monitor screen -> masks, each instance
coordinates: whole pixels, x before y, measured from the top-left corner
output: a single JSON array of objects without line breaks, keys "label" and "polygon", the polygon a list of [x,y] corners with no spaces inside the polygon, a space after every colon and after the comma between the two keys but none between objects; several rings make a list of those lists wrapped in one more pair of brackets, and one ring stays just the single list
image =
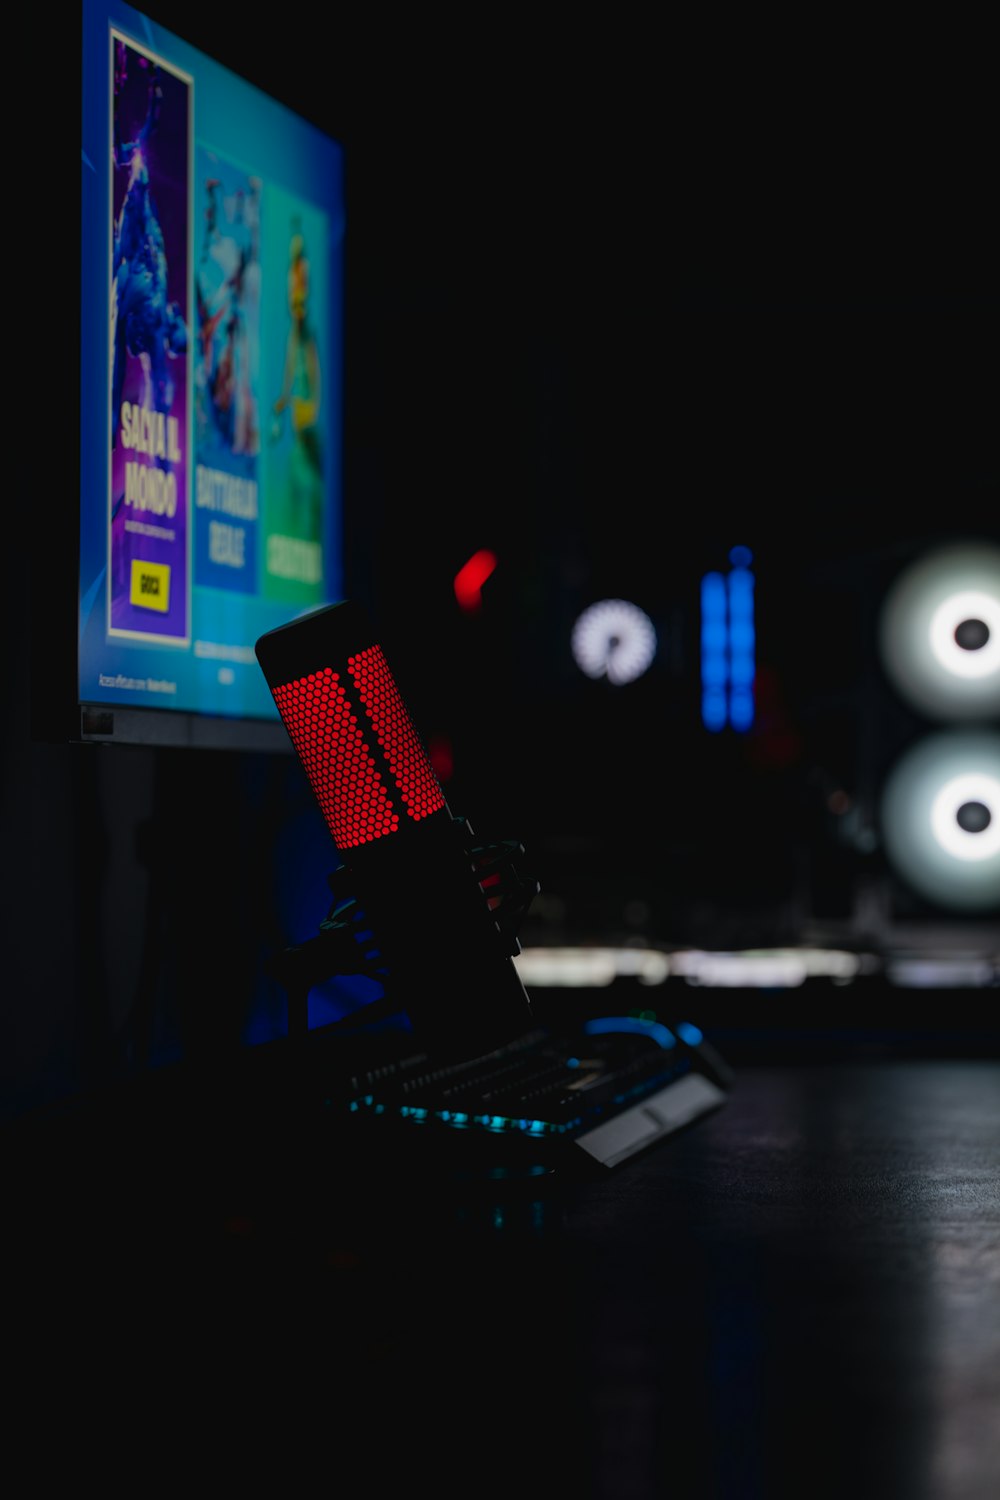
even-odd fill
[{"label": "monitor screen", "polygon": [[82,143],[80,334],[80,491],[76,706],[81,739],[287,750],[289,744],[253,651],[260,634],[341,597],[342,282],[345,215],[342,146],[325,131],[142,12],[117,0],[84,0],[81,75]]}]

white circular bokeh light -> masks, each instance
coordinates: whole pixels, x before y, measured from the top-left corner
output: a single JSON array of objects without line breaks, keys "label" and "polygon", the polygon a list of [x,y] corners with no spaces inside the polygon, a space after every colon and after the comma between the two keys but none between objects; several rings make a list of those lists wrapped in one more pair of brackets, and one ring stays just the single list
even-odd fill
[{"label": "white circular bokeh light", "polygon": [[[928,635],[935,657],[946,670],[960,677],[981,678],[1000,671],[1000,587],[995,596],[980,590],[962,590],[949,595],[935,609],[930,621]],[[983,646],[971,650],[963,648],[956,639],[956,632],[961,623],[973,619],[982,620],[990,633]]]},{"label": "white circular bokeh light", "polygon": [[[939,719],[987,720],[1000,714],[1000,548],[984,543],[960,543],[939,549],[907,568],[890,589],[881,614],[879,643],[883,666],[899,691],[917,708]],[[981,646],[966,650],[956,639],[957,628],[967,620],[980,620],[989,633]]]},{"label": "white circular bokeh light", "polygon": [[[945,783],[934,796],[930,808],[931,828],[944,852],[964,860],[977,860],[995,857],[1000,851],[1000,779],[980,772],[960,775]],[[982,804],[990,814],[990,821],[983,830],[975,832],[962,828],[957,816],[961,808],[970,803]]]},{"label": "white circular bokeh light", "polygon": [[637,605],[622,599],[604,599],[590,606],[578,617],[572,630],[571,646],[574,659],[586,676],[596,679],[606,676],[611,685],[619,686],[634,681],[643,675],[654,659],[657,645],[656,633],[650,618]]},{"label": "white circular bokeh light", "polygon": [[[933,902],[961,911],[1000,911],[1000,735],[988,731],[956,730],[940,732],[922,739],[901,757],[887,779],[882,794],[881,819],[886,853],[900,877]],[[981,803],[990,814],[988,824],[978,832],[963,828],[957,819],[960,808],[969,803]]]}]

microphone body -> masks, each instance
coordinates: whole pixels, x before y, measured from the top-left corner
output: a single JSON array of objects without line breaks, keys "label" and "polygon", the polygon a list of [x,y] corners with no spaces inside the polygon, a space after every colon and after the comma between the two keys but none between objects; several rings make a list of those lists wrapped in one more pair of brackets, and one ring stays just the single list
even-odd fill
[{"label": "microphone body", "polygon": [[260,637],[255,646],[257,658],[343,863],[336,883],[355,897],[357,934],[376,948],[387,994],[398,998],[416,1034],[439,1052],[485,1050],[502,1044],[534,1026],[530,1002],[513,960],[520,946],[502,927],[479,880],[467,839],[468,825],[453,815],[365,612],[351,600],[306,614]]}]

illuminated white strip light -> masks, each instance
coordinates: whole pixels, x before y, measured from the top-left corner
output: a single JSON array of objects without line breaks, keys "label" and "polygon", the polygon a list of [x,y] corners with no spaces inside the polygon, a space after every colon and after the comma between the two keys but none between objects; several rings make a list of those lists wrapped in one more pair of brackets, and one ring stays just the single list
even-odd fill
[{"label": "illuminated white strip light", "polygon": [[843,951],[805,948],[714,952],[694,949],[669,952],[639,947],[592,947],[570,945],[554,947],[524,947],[514,960],[525,986],[586,988],[610,986],[618,978],[633,978],[646,987],[662,984],[673,975],[692,985],[741,988],[795,988],[811,977],[829,977],[836,983],[846,983],[876,966],[873,956]]},{"label": "illuminated white strip light", "polygon": [[543,987],[565,987],[580,988],[609,986],[619,977],[635,978],[642,985],[656,985],[665,982],[670,973],[670,956],[662,951],[627,947],[591,947],[566,945],[555,947],[524,947],[514,960],[523,982]]},{"label": "illuminated white strip light", "polygon": [[874,954],[812,948],[733,951],[679,950],[675,952],[635,948],[567,946],[524,948],[515,961],[524,984],[538,988],[572,988],[607,987],[622,977],[634,977],[642,986],[658,986],[674,975],[697,987],[728,989],[795,989],[811,978],[828,978],[834,985],[847,985],[857,978],[883,971],[890,984],[898,988],[995,988],[1000,981],[1000,949],[993,955],[901,955],[889,957],[883,964]]},{"label": "illuminated white strip light", "polygon": [[995,987],[1000,979],[1000,959],[992,962],[987,958],[963,957],[929,958],[925,956],[892,958],[885,968],[889,983],[898,988],[943,989]]},{"label": "illuminated white strip light", "polygon": [[797,988],[813,977],[827,977],[836,982],[847,983],[859,975],[865,967],[864,956],[846,951],[805,949],[768,949],[731,952],[694,950],[680,951],[671,955],[672,973],[685,979],[689,984],[719,988]]}]

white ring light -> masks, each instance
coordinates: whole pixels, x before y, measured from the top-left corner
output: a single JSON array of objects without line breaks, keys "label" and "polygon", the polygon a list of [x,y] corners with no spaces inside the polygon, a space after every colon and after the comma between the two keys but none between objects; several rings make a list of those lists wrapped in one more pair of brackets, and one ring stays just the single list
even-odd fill
[{"label": "white ring light", "polygon": [[[938,719],[987,721],[1000,715],[1000,548],[984,542],[966,542],[942,548],[908,567],[893,584],[885,600],[880,620],[879,645],[883,667],[894,685],[916,708]],[[956,639],[957,628],[967,620],[980,620],[989,632],[981,646],[966,650]]]},{"label": "white ring light", "polygon": [[[881,804],[881,823],[886,854],[902,880],[936,904],[961,911],[1000,911],[1000,734],[985,730],[948,730],[922,738],[901,757],[885,781]],[[957,819],[960,809],[969,802],[983,804],[990,819],[979,832],[963,828]]]},{"label": "white ring light", "polygon": [[[943,785],[933,799],[930,809],[931,829],[941,848],[958,859],[977,860],[995,857],[1000,850],[1000,780],[988,775],[973,773],[958,776]],[[988,810],[990,821],[983,830],[976,832],[965,830],[958,821],[957,815],[962,806],[969,803],[980,803]]]},{"label": "white ring light", "polygon": [[606,599],[591,605],[578,618],[573,629],[571,643],[574,659],[585,675],[595,679],[605,676],[611,684],[618,686],[634,681],[643,675],[654,659],[657,643],[655,630],[649,617],[636,605],[621,599]]},{"label": "white ring light", "polygon": [[[935,610],[930,620],[929,633],[930,644],[936,658],[946,670],[961,677],[980,678],[997,672],[1000,667],[1000,590],[995,596],[982,591],[964,590],[949,596]],[[977,649],[964,649],[956,640],[956,630],[967,620],[981,620],[990,632],[987,641]]]}]

